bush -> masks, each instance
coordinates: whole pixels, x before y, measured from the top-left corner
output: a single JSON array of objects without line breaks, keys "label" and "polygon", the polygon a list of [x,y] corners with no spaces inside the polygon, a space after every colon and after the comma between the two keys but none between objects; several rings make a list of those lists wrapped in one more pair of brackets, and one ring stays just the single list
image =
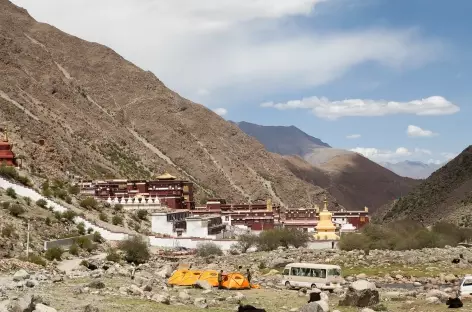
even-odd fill
[{"label": "bush", "polygon": [[71,210],[67,210],[62,213],[62,218],[64,218],[68,221],[72,223],[75,218],[77,217],[77,213]]},{"label": "bush", "polygon": [[124,251],[125,254],[124,257],[127,262],[131,263],[139,264],[144,263],[149,260],[150,256],[150,252],[147,243],[137,236],[136,236],[124,241],[119,244],[119,248]]},{"label": "bush", "polygon": [[68,192],[73,195],[76,195],[80,193],[80,187],[77,185],[73,185],[69,186]]},{"label": "bush", "polygon": [[116,204],[114,207],[115,212],[121,212],[123,209],[123,205],[121,204]]},{"label": "bush", "polygon": [[6,195],[12,198],[16,199],[17,197],[16,191],[13,188],[9,187],[8,189],[7,187],[6,194]]},{"label": "bush", "polygon": [[42,208],[45,208],[46,210],[47,206],[47,201],[44,199],[40,199],[36,201],[36,205]]},{"label": "bush", "polygon": [[2,163],[1,165],[0,163],[0,176],[10,180],[14,180],[26,186],[32,186],[32,184],[28,177],[19,175],[18,171],[14,167],[10,166],[5,165],[7,164]]},{"label": "bush", "polygon": [[212,256],[213,255],[222,255],[223,253],[220,247],[214,243],[210,242],[206,243],[202,243],[197,245],[196,252],[197,256],[204,257]]},{"label": "bush", "polygon": [[137,213],[137,215],[138,219],[142,220],[146,220],[147,218],[148,213],[147,212],[146,210],[139,210]]},{"label": "bush", "polygon": [[20,260],[25,261],[36,264],[42,266],[46,266],[47,263],[46,262],[41,256],[34,254],[29,254],[28,258],[23,256],[24,257],[20,257]]},{"label": "bush", "polygon": [[89,252],[91,252],[96,249],[96,245],[92,243],[92,241],[87,237],[78,237],[75,241],[75,242],[80,248]]},{"label": "bush", "polygon": [[53,192],[49,189],[46,189],[42,191],[42,195],[47,198],[51,198],[53,196]]},{"label": "bush", "polygon": [[280,229],[278,228],[264,231],[260,233],[257,243],[258,249],[262,251],[269,251],[274,250],[281,246],[286,247],[292,246],[298,248],[304,246],[308,243],[309,239],[309,234],[305,232],[300,231],[296,229],[290,229],[284,228]]},{"label": "bush", "polygon": [[12,204],[14,205],[10,205],[9,209],[8,209],[11,215],[15,216],[13,217],[18,217],[22,214],[25,213],[25,210],[21,205],[17,204]]},{"label": "bush", "polygon": [[80,222],[77,226],[78,233],[81,235],[85,235],[86,234],[85,225],[83,222]]},{"label": "bush", "polygon": [[87,234],[92,234],[94,231],[94,229],[90,227],[90,228],[87,229]]},{"label": "bush", "polygon": [[103,212],[102,211],[99,215],[99,219],[102,221],[107,222],[109,221],[107,214]]},{"label": "bush", "polygon": [[77,244],[75,243],[74,243],[70,246],[69,251],[69,253],[73,255],[78,256],[79,252],[79,248]]},{"label": "bush", "polygon": [[258,236],[254,234],[248,233],[249,234],[244,234],[239,236],[235,247],[242,253],[246,253],[248,249],[257,245],[258,243]]},{"label": "bush", "polygon": [[10,238],[14,237],[16,233],[15,232],[15,227],[11,224],[5,224],[2,229],[1,234],[1,236],[6,238]]},{"label": "bush", "polygon": [[63,200],[67,200],[66,199],[68,196],[67,191],[66,191],[62,189],[55,189],[53,195],[54,193],[54,196],[59,198]]},{"label": "bush", "polygon": [[66,203],[71,204],[72,204],[72,197],[68,195],[66,195],[64,199]]},{"label": "bush", "polygon": [[51,219],[48,217],[46,217],[45,222],[46,225],[49,226],[51,225]]},{"label": "bush", "polygon": [[98,207],[98,202],[94,199],[96,198],[90,197],[86,197],[86,198],[81,200],[80,202],[80,206],[86,209],[91,210],[96,210]]},{"label": "bush", "polygon": [[24,200],[27,205],[30,206],[31,204],[31,198],[29,197],[23,197]]},{"label": "bush", "polygon": [[49,249],[48,249],[45,254],[45,258],[49,260],[49,261],[58,260],[56,261],[61,261],[62,254],[64,253],[63,249],[59,247],[54,247]]},{"label": "bush", "polygon": [[112,224],[115,225],[122,225],[123,223],[123,218],[121,216],[117,215],[113,216],[112,220]]},{"label": "bush", "polygon": [[57,220],[61,220],[62,218],[62,213],[58,211],[54,212],[54,215]]},{"label": "bush", "polygon": [[3,202],[2,205],[3,209],[4,209],[8,210],[10,206],[10,202]]},{"label": "bush", "polygon": [[104,241],[103,238],[99,232],[95,231],[93,235],[93,236],[92,240],[97,243],[102,243]]},{"label": "bush", "polygon": [[107,250],[107,254],[106,259],[108,261],[110,261],[118,263],[121,259],[121,257],[118,253],[116,249],[112,248],[111,248]]}]

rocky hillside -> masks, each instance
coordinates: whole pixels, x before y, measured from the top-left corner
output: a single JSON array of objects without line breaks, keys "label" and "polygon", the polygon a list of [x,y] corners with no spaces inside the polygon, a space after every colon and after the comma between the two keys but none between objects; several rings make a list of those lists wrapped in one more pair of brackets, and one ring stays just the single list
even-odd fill
[{"label": "rocky hillside", "polygon": [[25,157],[24,165],[34,174],[51,177],[62,177],[67,171],[90,178],[107,177],[147,178],[164,171],[194,182],[197,188],[197,201],[209,197],[223,197],[235,202],[264,200],[269,197],[286,205],[305,205],[308,199],[321,202],[325,190],[299,179],[264,149],[263,145],[205,107],[187,100],[167,88],[158,78],[127,61],[107,47],[68,35],[49,25],[36,22],[27,12],[8,1],[0,1],[0,127],[8,129],[17,154]]},{"label": "rocky hillside", "polygon": [[268,151],[282,155],[297,155],[303,157],[307,154],[311,153],[313,149],[324,147],[330,147],[328,144],[318,139],[307,134],[294,126],[263,126],[243,121],[236,123],[239,127],[242,130],[247,134],[255,138],[264,145]]},{"label": "rocky hillside", "polygon": [[401,177],[385,168],[359,154],[347,150],[332,148],[327,144],[318,139],[312,137],[295,127],[271,127],[252,124],[241,121],[238,126],[248,134],[258,139],[270,151],[283,155],[278,157],[279,164],[289,168],[291,172],[301,179],[325,189],[336,198],[339,204],[350,210],[359,210],[367,206],[373,211],[391,201],[410,191],[419,182],[409,178]]},{"label": "rocky hillside", "polygon": [[406,196],[382,208],[376,217],[377,221],[384,222],[400,219],[411,219],[420,221],[426,224],[432,224],[440,220],[451,221],[467,226],[472,226],[470,215],[470,208],[472,208],[472,146],[468,146],[461,154],[444,166],[435,172],[427,179],[414,189]]}]

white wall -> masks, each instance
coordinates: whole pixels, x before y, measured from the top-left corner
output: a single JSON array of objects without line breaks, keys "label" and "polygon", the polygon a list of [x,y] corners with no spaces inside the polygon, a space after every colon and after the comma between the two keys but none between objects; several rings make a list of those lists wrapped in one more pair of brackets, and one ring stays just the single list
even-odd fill
[{"label": "white wall", "polygon": [[166,214],[162,214],[156,215],[152,214],[151,217],[151,229],[152,233],[156,233],[170,235],[176,235],[173,231],[173,225],[171,222],[167,222],[167,216]]},{"label": "white wall", "polygon": [[187,218],[186,221],[186,232],[183,233],[183,236],[188,237],[192,237],[207,238],[208,236],[208,228],[206,227],[207,221],[199,218]]},{"label": "white wall", "polygon": [[[10,187],[14,189],[18,195],[24,197],[28,197],[35,201],[42,199],[46,200],[48,207],[51,207],[54,212],[63,212],[69,209],[49,199],[44,197],[32,189],[10,182],[0,177],[0,188],[6,189]],[[85,228],[91,228],[95,231],[99,232],[105,240],[118,240],[116,241],[125,240],[128,238],[128,234],[125,233],[113,232],[100,227],[93,224],[81,217],[76,217],[73,222],[77,224],[82,222],[85,224]]]}]

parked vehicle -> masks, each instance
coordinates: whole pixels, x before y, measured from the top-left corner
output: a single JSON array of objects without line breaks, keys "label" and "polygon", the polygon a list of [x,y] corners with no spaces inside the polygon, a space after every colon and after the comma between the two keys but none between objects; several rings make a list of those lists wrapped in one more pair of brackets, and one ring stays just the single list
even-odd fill
[{"label": "parked vehicle", "polygon": [[472,275],[466,275],[461,282],[459,290],[459,296],[466,295],[472,295]]},{"label": "parked vehicle", "polygon": [[340,266],[334,265],[320,264],[308,263],[291,263],[286,266],[283,273],[282,283],[288,288],[299,288],[303,287],[308,288],[317,288],[321,290],[327,290],[331,291],[340,286],[344,283]]}]

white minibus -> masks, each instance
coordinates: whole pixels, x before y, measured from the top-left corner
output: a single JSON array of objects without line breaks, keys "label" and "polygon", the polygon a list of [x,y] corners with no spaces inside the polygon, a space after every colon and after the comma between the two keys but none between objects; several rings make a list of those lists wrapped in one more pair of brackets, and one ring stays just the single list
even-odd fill
[{"label": "white minibus", "polygon": [[336,265],[319,264],[309,263],[293,263],[286,265],[283,274],[282,283],[288,288],[299,288],[303,287],[308,288],[317,288],[321,290],[326,290],[331,291],[336,288],[341,286],[344,282],[344,280],[341,275],[341,268]]}]

